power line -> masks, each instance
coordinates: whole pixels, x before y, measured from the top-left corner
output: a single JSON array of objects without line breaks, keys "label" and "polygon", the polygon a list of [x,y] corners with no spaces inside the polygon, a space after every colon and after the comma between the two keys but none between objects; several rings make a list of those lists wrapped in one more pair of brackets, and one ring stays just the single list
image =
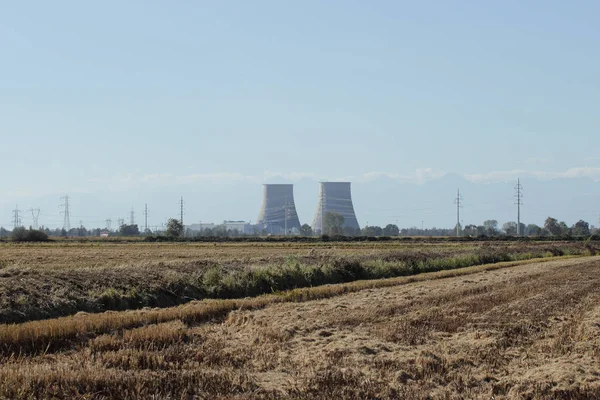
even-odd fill
[{"label": "power line", "polygon": [[39,215],[41,211],[40,209],[32,209],[34,208],[30,209],[27,211],[31,212],[33,220],[33,229],[39,229]]},{"label": "power line", "polygon": [[18,205],[17,204],[15,210],[13,210],[13,228],[15,229],[21,226],[22,225],[21,212],[18,207]]},{"label": "power line", "polygon": [[462,202],[463,198],[460,194],[460,189],[457,189],[457,196],[455,200],[454,199],[454,204],[456,204],[457,208],[457,216],[456,235],[459,236],[460,234],[460,208],[462,208],[463,207]]},{"label": "power line", "polygon": [[517,185],[513,188],[516,192],[514,196],[516,197],[516,201],[515,203],[517,206],[518,213],[517,218],[517,236],[520,236],[521,232],[520,231],[520,209],[523,204],[522,198],[523,196],[522,192],[523,190],[522,184],[521,186],[520,182],[520,178],[518,178]]},{"label": "power line", "polygon": [[64,201],[65,202],[58,207],[64,208],[62,209],[64,210],[59,213],[64,215],[63,225],[63,229],[68,232],[70,229],[70,212],[69,197],[70,196],[66,195],[60,199]]}]

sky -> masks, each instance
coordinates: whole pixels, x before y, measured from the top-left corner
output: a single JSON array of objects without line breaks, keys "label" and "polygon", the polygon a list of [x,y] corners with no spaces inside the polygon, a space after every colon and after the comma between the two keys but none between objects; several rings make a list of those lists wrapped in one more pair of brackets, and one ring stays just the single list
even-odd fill
[{"label": "sky", "polygon": [[[179,196],[191,197],[186,210],[192,220],[230,219],[244,200],[258,213],[261,192],[259,184],[275,179],[287,181],[350,180],[359,183],[384,179],[390,185],[407,183],[423,184],[452,173],[481,185],[509,181],[520,177],[541,180],[585,178],[600,181],[600,101],[599,2],[595,1],[363,1],[346,0],[314,1],[115,1],[91,2],[59,1],[4,2],[0,7],[0,155],[4,169],[0,181],[0,226],[10,224],[12,210],[42,204],[51,224],[59,224],[57,207],[65,193],[79,198],[79,215],[91,224],[135,207],[141,212],[143,202],[152,202],[156,221],[176,213]],[[237,202],[227,198],[241,184],[254,193],[235,196]],[[362,206],[371,211],[379,207],[375,198]],[[202,193],[210,193],[210,202],[203,203]]]}]

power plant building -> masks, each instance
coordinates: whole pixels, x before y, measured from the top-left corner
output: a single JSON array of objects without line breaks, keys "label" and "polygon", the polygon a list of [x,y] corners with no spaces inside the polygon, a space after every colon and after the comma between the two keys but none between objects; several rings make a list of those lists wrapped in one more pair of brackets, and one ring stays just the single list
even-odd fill
[{"label": "power plant building", "polygon": [[321,182],[320,186],[318,207],[313,222],[313,231],[318,232],[322,232],[322,221],[324,216],[328,213],[336,213],[340,215],[344,218],[344,222],[341,228],[349,228],[355,231],[360,229],[354,210],[351,194],[351,182]]},{"label": "power plant building", "polygon": [[262,206],[257,221],[258,228],[266,230],[269,234],[278,234],[299,233],[301,225],[297,214],[294,201],[293,188],[293,184],[263,184],[263,195]]}]

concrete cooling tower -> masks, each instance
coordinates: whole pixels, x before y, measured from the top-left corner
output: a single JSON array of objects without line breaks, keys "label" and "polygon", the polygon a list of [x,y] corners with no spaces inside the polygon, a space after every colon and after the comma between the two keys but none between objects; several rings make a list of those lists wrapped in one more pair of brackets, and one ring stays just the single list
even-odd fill
[{"label": "concrete cooling tower", "polygon": [[313,222],[313,231],[318,232],[322,231],[321,227],[322,217],[329,212],[340,214],[344,217],[344,221],[343,228],[351,228],[355,230],[360,229],[354,210],[351,195],[351,182],[321,182],[320,186],[318,207]]},{"label": "concrete cooling tower", "polygon": [[294,202],[293,189],[293,184],[263,184],[263,198],[262,207],[257,222],[261,229],[265,229],[268,233],[277,234],[285,234],[287,229],[287,233],[299,233],[300,225]]}]

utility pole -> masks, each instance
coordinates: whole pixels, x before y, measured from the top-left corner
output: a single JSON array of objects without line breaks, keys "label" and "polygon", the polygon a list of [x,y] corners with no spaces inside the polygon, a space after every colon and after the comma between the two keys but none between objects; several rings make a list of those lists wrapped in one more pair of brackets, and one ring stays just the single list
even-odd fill
[{"label": "utility pole", "polygon": [[111,226],[112,220],[110,218],[105,220],[106,224],[106,228],[109,232],[111,230]]},{"label": "utility pole", "polygon": [[130,212],[130,225],[134,225],[135,223],[135,216],[134,209],[133,206]]},{"label": "utility pole", "polygon": [[28,211],[32,213],[33,223],[33,229],[39,229],[39,215],[41,211],[40,209],[29,209]]},{"label": "utility pole", "polygon": [[321,221],[321,235],[323,235],[325,234],[324,223],[324,217],[323,219],[324,214],[325,198],[325,194],[323,189],[323,185],[321,183],[321,199],[320,197],[321,205],[321,213],[320,217]]},{"label": "utility pole", "polygon": [[184,223],[184,218],[183,220],[184,212],[184,202],[183,195],[180,200],[180,222],[183,227]]},{"label": "utility pole", "polygon": [[517,185],[513,188],[516,192],[514,196],[515,196],[516,200],[515,204],[517,205],[518,214],[517,217],[517,236],[521,236],[522,232],[520,232],[520,209],[523,204],[523,203],[522,199],[523,195],[522,193],[523,189],[522,185],[520,184],[520,180],[518,177],[518,180]]},{"label": "utility pole", "polygon": [[147,234],[148,232],[148,207],[146,202],[144,212],[145,224],[145,228],[144,233]]},{"label": "utility pole", "polygon": [[462,208],[463,207],[462,202],[463,198],[460,194],[460,190],[458,188],[457,191],[457,196],[455,200],[454,199],[454,204],[456,204],[457,208],[457,216],[456,233],[456,237],[460,236],[460,208]]},{"label": "utility pole", "polygon": [[70,196],[66,195],[60,199],[63,200],[63,205],[62,203],[59,207],[63,208],[63,211],[60,213],[64,215],[63,228],[68,233],[70,230],[70,212],[69,197]]},{"label": "utility pole", "polygon": [[21,218],[21,212],[18,207],[18,205],[17,204],[15,210],[13,210],[13,228],[15,229],[21,226],[22,219]]},{"label": "utility pole", "polygon": [[283,205],[284,212],[284,236],[287,236],[287,232],[288,232],[287,228],[288,216],[288,201],[286,196],[284,206]]}]

